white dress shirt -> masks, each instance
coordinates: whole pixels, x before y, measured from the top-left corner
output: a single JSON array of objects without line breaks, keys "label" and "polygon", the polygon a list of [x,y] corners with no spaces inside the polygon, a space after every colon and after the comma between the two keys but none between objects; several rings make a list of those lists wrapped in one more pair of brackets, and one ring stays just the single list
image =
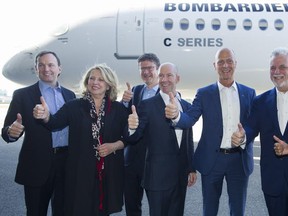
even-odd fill
[{"label": "white dress shirt", "polygon": [[288,93],[278,92],[280,91],[276,90],[277,92],[277,110],[279,126],[281,131],[282,135],[284,134],[288,119]]},{"label": "white dress shirt", "polygon": [[[175,131],[178,143],[179,148],[180,147],[182,139],[183,130],[179,128],[176,128],[175,126]],[[165,104],[166,105],[170,103],[171,103],[170,100],[169,95],[166,94],[161,91],[160,90],[160,94]],[[177,100],[175,101],[177,101],[177,105],[180,112],[184,111],[183,110],[182,107],[180,103],[181,98],[179,94],[177,92],[176,96]]]},{"label": "white dress shirt", "polygon": [[[221,107],[222,111],[223,131],[223,136],[221,144],[221,148],[230,148],[235,147],[231,145],[231,137],[234,132],[237,131],[238,127],[238,123],[240,122],[240,104],[238,91],[236,83],[234,82],[230,88],[224,86],[219,82],[218,81],[218,86],[220,95]],[[241,146],[242,148],[245,146]]]}]

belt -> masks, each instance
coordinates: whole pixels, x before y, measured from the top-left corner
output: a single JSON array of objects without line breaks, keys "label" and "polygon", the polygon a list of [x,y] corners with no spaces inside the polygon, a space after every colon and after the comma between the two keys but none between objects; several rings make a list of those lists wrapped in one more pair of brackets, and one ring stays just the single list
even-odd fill
[{"label": "belt", "polygon": [[68,150],[68,146],[63,146],[65,147],[57,147],[53,148],[53,153],[56,154],[66,152]]},{"label": "belt", "polygon": [[240,152],[240,147],[237,147],[233,148],[227,148],[229,149],[225,148],[220,148],[220,152],[226,154],[228,154]]}]

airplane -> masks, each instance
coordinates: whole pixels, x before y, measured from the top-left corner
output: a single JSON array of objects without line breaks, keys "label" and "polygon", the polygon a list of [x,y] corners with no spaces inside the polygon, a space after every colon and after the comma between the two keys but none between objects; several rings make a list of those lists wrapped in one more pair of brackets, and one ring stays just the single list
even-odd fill
[{"label": "airplane", "polygon": [[288,2],[264,1],[260,3],[255,3],[240,1],[226,1],[219,0],[213,2],[191,1],[183,2],[169,1],[146,5],[141,5],[136,2],[125,7],[113,8],[106,14],[94,15],[88,19],[77,23],[68,23],[59,28],[44,41],[17,53],[3,66],[2,73],[7,79],[22,85],[29,85],[37,81],[34,69],[34,59],[36,54],[42,50],[52,50],[58,54],[62,63],[62,73],[59,79],[61,84],[77,92],[82,75],[91,66],[97,63],[105,63],[117,72],[121,86],[120,91],[127,89],[125,82],[129,82],[132,86],[141,83],[136,59],[145,52],[152,52],[158,55],[161,62],[173,62],[178,66],[180,74],[180,82],[177,88],[183,97],[189,99],[193,99],[196,89],[217,81],[217,74],[213,67],[214,55],[219,48],[226,47],[233,49],[237,59],[237,69],[235,75],[235,80],[254,88],[259,92],[273,87],[269,77],[269,55],[274,48],[288,46]]}]

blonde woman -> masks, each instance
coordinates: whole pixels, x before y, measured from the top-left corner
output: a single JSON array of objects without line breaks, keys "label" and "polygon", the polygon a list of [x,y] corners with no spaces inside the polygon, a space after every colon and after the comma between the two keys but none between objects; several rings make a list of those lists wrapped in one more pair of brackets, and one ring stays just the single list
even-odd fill
[{"label": "blonde woman", "polygon": [[124,159],[123,155],[124,141],[122,140],[127,122],[128,114],[126,109],[121,103],[116,101],[118,81],[116,74],[109,67],[104,64],[100,64],[89,69],[83,77],[83,97],[65,104],[55,115],[51,115],[43,99],[41,99],[42,104],[34,107],[33,114],[36,119],[43,119],[49,129],[53,130],[69,126],[69,147],[67,163],[66,195],[65,214],[71,216],[86,215],[84,216],[107,215],[113,213],[122,211],[123,201],[124,175]]}]

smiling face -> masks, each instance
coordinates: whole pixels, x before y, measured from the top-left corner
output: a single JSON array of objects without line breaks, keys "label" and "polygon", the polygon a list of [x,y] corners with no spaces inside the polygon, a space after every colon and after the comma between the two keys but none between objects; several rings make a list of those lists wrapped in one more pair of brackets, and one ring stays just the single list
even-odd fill
[{"label": "smiling face", "polygon": [[138,63],[139,68],[141,76],[142,79],[145,84],[150,88],[156,85],[158,82],[157,66],[156,65],[153,61],[146,60]]},{"label": "smiling face", "polygon": [[106,92],[109,88],[109,86],[105,81],[102,75],[100,70],[96,69],[95,69],[93,70],[92,70],[88,79],[87,89],[91,94],[93,98],[102,98],[104,97]]},{"label": "smiling face", "polygon": [[229,87],[233,84],[234,80],[234,74],[236,67],[237,63],[235,59],[234,52],[229,49],[225,48],[223,49],[218,51],[215,56],[215,62],[213,63],[214,67],[218,74],[219,78],[219,82],[224,86]]},{"label": "smiling face", "polygon": [[58,78],[61,72],[61,68],[58,64],[56,57],[52,54],[48,53],[38,58],[38,60],[36,66],[36,72],[39,79],[48,84],[52,86],[56,86]]},{"label": "smiling face", "polygon": [[176,93],[176,84],[179,82],[180,78],[177,72],[176,66],[170,63],[164,63],[166,64],[162,64],[159,69],[159,86],[162,92],[168,94],[171,92],[175,95]]},{"label": "smiling face", "polygon": [[270,78],[273,83],[278,90],[282,92],[287,92],[288,90],[288,56],[280,54],[273,57],[270,62]]}]

